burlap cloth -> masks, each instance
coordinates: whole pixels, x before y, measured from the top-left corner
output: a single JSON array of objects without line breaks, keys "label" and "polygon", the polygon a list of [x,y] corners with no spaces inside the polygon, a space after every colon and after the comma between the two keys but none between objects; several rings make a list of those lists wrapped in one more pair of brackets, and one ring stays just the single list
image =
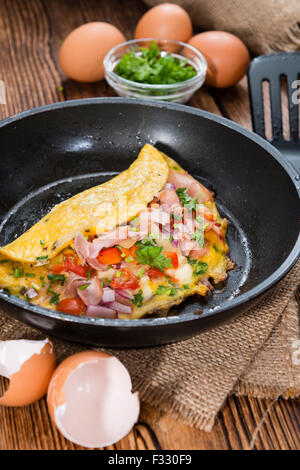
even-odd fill
[{"label": "burlap cloth", "polygon": [[279,51],[291,51],[300,49],[300,0],[144,0],[147,5],[152,6],[166,2],[180,4],[190,15],[194,24],[203,30],[219,30],[231,32],[241,38],[252,52],[256,54],[264,54]]},{"label": "burlap cloth", "polygon": [[[229,323],[188,340],[169,345],[151,348],[124,350],[116,349],[108,350],[118,357],[128,368],[132,378],[134,389],[139,390],[142,400],[166,412],[171,413],[188,424],[207,431],[211,430],[215,419],[227,396],[233,392],[237,394],[249,394],[261,397],[276,398],[280,396],[286,398],[300,394],[300,351],[299,330],[297,305],[295,301],[295,289],[300,280],[300,260],[298,263],[261,303],[244,315]],[[43,334],[9,317],[3,311],[0,315],[0,339],[35,338],[44,338]],[[70,354],[87,348],[87,347],[52,338],[59,361]]]}]

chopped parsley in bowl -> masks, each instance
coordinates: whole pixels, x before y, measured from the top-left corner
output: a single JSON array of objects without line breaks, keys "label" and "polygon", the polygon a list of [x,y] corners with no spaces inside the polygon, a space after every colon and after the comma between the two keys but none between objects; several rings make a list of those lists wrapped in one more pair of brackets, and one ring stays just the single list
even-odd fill
[{"label": "chopped parsley in bowl", "polygon": [[194,77],[197,73],[194,67],[188,64],[187,59],[181,59],[169,53],[160,50],[153,40],[150,47],[141,47],[140,49],[132,48],[128,53],[124,54],[115,67],[114,72],[122,77],[135,82],[150,84],[172,84],[184,81]]},{"label": "chopped parsley in bowl", "polygon": [[126,42],[115,47],[108,53],[104,60],[105,76],[106,80],[119,96],[136,97],[172,101],[183,103],[189,100],[195,91],[201,87],[205,80],[207,67],[205,59],[201,53],[193,47],[180,41],[145,39],[139,39]]}]

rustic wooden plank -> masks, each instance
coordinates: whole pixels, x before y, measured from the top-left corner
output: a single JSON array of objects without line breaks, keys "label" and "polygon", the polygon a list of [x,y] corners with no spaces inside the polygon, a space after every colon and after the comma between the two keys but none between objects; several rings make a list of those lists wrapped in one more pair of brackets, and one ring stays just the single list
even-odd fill
[{"label": "rustic wooden plank", "polygon": [[[29,108],[61,100],[97,96],[115,96],[113,92],[104,81],[93,84],[80,84],[66,79],[60,71],[57,61],[60,41],[74,28],[87,21],[109,21],[120,29],[129,40],[137,21],[147,8],[140,0],[78,0],[75,4],[67,0],[32,0],[28,3],[24,0],[1,0],[0,5],[0,52],[1,74],[0,79],[5,81],[7,88],[7,105],[0,105],[0,119]],[[229,397],[217,420],[212,432],[206,433],[195,429],[143,403],[140,422],[131,433],[110,449],[205,449],[296,449],[300,447],[299,414],[299,400],[293,400],[273,402],[244,397]],[[0,449],[61,449],[70,450],[83,448],[73,444],[65,439],[50,422],[45,399],[30,406],[21,408],[10,408],[0,407]],[[246,81],[244,78],[238,85],[226,90],[214,90],[204,87],[194,95],[188,104],[232,119],[251,129]],[[0,378],[0,394],[3,393],[8,381]]]}]

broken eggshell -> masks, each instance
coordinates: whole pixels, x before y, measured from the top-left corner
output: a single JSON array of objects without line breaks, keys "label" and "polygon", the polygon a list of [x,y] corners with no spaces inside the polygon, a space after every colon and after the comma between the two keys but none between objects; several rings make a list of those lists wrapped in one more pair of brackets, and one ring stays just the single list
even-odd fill
[{"label": "broken eggshell", "polygon": [[50,380],[56,364],[56,358],[53,346],[49,339],[41,340],[22,340],[16,340],[0,341],[0,375],[9,379],[9,386],[5,393],[0,399],[0,405],[11,406],[22,406],[30,404],[40,399],[46,394]]},{"label": "broken eggshell", "polygon": [[63,435],[72,442],[90,448],[104,447],[113,444],[126,436],[138,419],[140,409],[140,405],[138,392],[132,393],[132,385],[130,376],[126,368],[117,358],[102,352],[92,351],[85,351],[71,356],[64,360],[54,372],[48,389],[47,402],[51,419]]}]

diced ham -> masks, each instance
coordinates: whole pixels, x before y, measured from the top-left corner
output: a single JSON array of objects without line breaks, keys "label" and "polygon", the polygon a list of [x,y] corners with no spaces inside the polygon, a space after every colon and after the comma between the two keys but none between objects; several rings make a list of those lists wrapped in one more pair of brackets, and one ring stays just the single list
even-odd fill
[{"label": "diced ham", "polygon": [[197,250],[199,248],[198,244],[195,240],[187,239],[185,240],[183,240],[179,241],[179,246],[181,251],[184,256],[188,256],[191,251],[193,250]]},{"label": "diced ham", "polygon": [[77,254],[80,259],[84,261],[89,257],[89,248],[90,244],[82,234],[81,232],[78,232],[75,237],[74,240],[74,247]]},{"label": "diced ham", "polygon": [[90,266],[94,269],[100,271],[106,271],[107,267],[107,266],[100,263],[99,262],[97,258],[89,258],[89,256],[86,260],[89,265]]},{"label": "diced ham", "polygon": [[141,237],[142,238],[146,237],[148,234],[159,235],[160,233],[159,227],[158,223],[154,221],[151,217],[151,213],[147,210],[140,213],[139,218],[140,233]]},{"label": "diced ham", "polygon": [[169,213],[162,211],[164,210],[154,208],[153,210],[151,207],[150,214],[150,218],[151,222],[154,222],[158,224],[165,225],[170,223],[170,214],[167,214]]},{"label": "diced ham", "polygon": [[211,228],[219,237],[219,238],[223,239],[223,234],[221,229],[217,224],[213,224]]},{"label": "diced ham", "polygon": [[67,281],[64,287],[64,295],[67,297],[73,297],[78,294],[76,289],[78,284],[79,285],[87,282],[86,278],[84,278],[72,272],[71,271],[68,275]]},{"label": "diced ham", "polygon": [[180,173],[176,171],[170,169],[168,177],[168,182],[174,184],[176,188],[176,189],[185,187],[187,190],[189,186],[190,186],[193,181],[195,181],[192,177],[185,172],[186,173]]},{"label": "diced ham", "polygon": [[203,279],[202,277],[199,283],[205,285],[208,289],[209,291],[213,291],[214,289],[211,283],[209,282],[207,277],[203,277]]},{"label": "diced ham", "polygon": [[[101,301],[103,294],[103,289],[101,285],[100,281],[97,277],[93,277],[88,281],[86,280],[77,285],[77,294],[85,304],[86,305],[97,305]],[[88,283],[88,287],[82,290],[78,287]]]},{"label": "diced ham", "polygon": [[198,248],[194,250],[191,250],[190,254],[189,252],[189,257],[192,259],[197,259],[202,257],[209,253],[209,245],[207,244],[206,246],[202,248]]},{"label": "diced ham", "polygon": [[128,226],[120,226],[114,230],[105,234],[98,238],[94,239],[92,243],[89,244],[89,258],[96,258],[101,250],[102,249],[111,247],[115,245],[120,241],[128,238]]},{"label": "diced ham", "polygon": [[207,188],[197,181],[196,182],[193,178],[193,181],[189,187],[187,189],[188,194],[193,198],[198,198],[197,201],[199,203],[204,203],[212,199],[212,194]]},{"label": "diced ham", "polygon": [[159,193],[159,199],[162,206],[162,207],[167,209],[170,211],[171,208],[180,205],[180,201],[174,189],[165,189]]},{"label": "diced ham", "polygon": [[186,173],[180,173],[173,170],[170,170],[168,178],[168,181],[176,186],[176,189],[181,188],[186,188],[188,194],[193,198],[198,197],[198,202],[203,203],[208,201],[212,199],[212,194],[207,188],[197,181],[191,176]]}]

